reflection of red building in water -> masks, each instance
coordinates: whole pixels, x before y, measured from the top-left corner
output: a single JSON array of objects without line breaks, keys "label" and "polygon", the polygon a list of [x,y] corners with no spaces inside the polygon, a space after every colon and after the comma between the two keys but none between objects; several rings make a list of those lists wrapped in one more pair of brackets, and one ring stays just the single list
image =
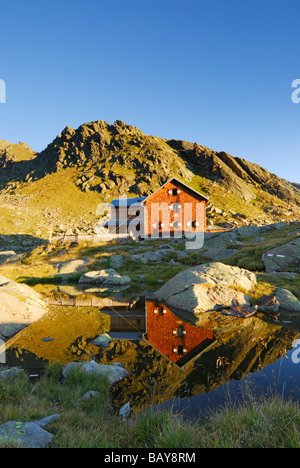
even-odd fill
[{"label": "reflection of red building in water", "polygon": [[186,322],[181,319],[165,305],[154,300],[146,300],[146,311],[147,329],[145,338],[151,345],[177,365],[182,366],[205,350],[213,341],[214,336],[212,331],[208,329],[201,329]]}]

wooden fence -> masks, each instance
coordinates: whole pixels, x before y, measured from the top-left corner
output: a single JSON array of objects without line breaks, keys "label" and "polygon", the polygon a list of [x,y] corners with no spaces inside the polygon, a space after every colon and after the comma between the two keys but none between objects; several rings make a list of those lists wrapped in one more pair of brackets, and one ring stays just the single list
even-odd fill
[{"label": "wooden fence", "polygon": [[95,307],[99,308],[110,307],[130,307],[131,303],[129,300],[115,299],[110,298],[92,297],[89,298],[85,297],[84,298],[70,297],[68,298],[60,297],[56,299],[52,298],[48,298],[46,301],[48,305],[61,306],[86,307]]},{"label": "wooden fence", "polygon": [[[62,243],[63,244],[70,243],[75,242],[73,243],[85,242],[95,244],[99,244],[102,242],[111,242],[115,241],[120,242],[125,242],[133,238],[127,234],[103,234],[99,235],[95,234],[87,235],[67,235],[61,234],[63,235],[50,236],[50,244]],[[224,228],[217,228],[211,227],[213,228],[207,228],[206,233],[219,233],[229,231],[232,229]],[[154,240],[158,240],[155,237]]]},{"label": "wooden fence", "polygon": [[57,236],[51,236],[50,240],[50,244],[63,243],[61,244],[76,242],[74,243],[85,242],[96,244],[103,242],[120,241],[126,241],[131,237],[123,234],[114,234],[94,235],[96,234],[88,235],[66,235],[62,234]]}]

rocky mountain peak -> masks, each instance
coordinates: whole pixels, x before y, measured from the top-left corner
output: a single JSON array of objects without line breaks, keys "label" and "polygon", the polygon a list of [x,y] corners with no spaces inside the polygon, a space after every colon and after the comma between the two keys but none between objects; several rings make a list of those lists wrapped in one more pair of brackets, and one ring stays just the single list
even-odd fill
[{"label": "rocky mountain peak", "polygon": [[37,155],[24,143],[13,145],[6,141],[0,141],[0,167],[1,171],[0,188],[6,192],[19,186],[41,180],[51,174],[60,174],[68,169],[72,176],[72,182],[84,193],[93,192],[99,196],[99,201],[107,201],[120,195],[135,196],[149,195],[170,178],[174,176],[209,196],[218,197],[217,204],[225,206],[229,203],[234,211],[245,205],[251,207],[259,205],[259,209],[269,214],[268,204],[284,208],[288,214],[288,208],[299,210],[300,202],[300,184],[293,184],[271,173],[258,165],[239,157],[235,157],[224,151],[218,152],[197,143],[173,139],[169,140],[145,134],[139,129],[118,120],[111,125],[102,119],[80,125],[77,130],[67,125],[46,148]]}]

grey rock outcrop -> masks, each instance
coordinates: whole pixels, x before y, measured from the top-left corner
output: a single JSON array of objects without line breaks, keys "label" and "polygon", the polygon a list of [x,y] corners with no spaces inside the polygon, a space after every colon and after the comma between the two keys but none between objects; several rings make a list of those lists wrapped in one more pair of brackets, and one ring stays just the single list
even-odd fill
[{"label": "grey rock outcrop", "polygon": [[287,271],[296,272],[300,273],[300,237],[290,242],[279,247],[275,248],[263,255],[263,259],[265,266],[267,272],[278,272]]},{"label": "grey rock outcrop", "polygon": [[14,367],[0,371],[0,379],[11,380],[12,380],[18,375],[25,372],[24,371],[24,370],[20,368],[16,367]]},{"label": "grey rock outcrop", "polygon": [[214,248],[206,251],[202,254],[203,256],[208,258],[214,261],[219,261],[227,259],[231,257],[237,253],[237,250],[235,249],[218,248]]},{"label": "grey rock outcrop", "polygon": [[113,385],[122,380],[129,375],[128,371],[122,367],[109,365],[99,364],[94,361],[88,362],[72,362],[65,365],[62,369],[63,378],[67,378],[72,372],[78,371],[78,370],[88,374],[93,374],[97,375],[101,377],[107,377],[111,385]]},{"label": "grey rock outcrop", "polygon": [[238,305],[247,306],[251,305],[249,297],[241,292],[235,290],[233,287],[239,287],[247,290],[251,290],[257,282],[256,275],[250,271],[226,265],[218,262],[198,266],[182,271],[159,289],[155,294],[158,299],[165,302],[171,306],[193,313],[205,312],[212,310],[220,310],[227,307],[233,307]]},{"label": "grey rock outcrop", "polygon": [[159,262],[163,260],[172,250],[168,248],[160,248],[155,251],[151,251],[145,252],[139,254],[135,254],[131,255],[131,259],[132,261],[139,260],[143,263],[146,264],[149,262]]},{"label": "grey rock outcrop", "polygon": [[9,421],[0,426],[0,447],[10,446],[12,445],[18,448],[45,448],[50,446],[54,436],[43,428],[44,427],[60,418],[60,415],[54,415],[32,422]]},{"label": "grey rock outcrop", "polygon": [[112,339],[108,334],[104,333],[93,340],[92,343],[95,346],[103,348],[108,348],[110,345],[112,341]]},{"label": "grey rock outcrop", "polygon": [[276,294],[276,298],[280,304],[280,308],[285,310],[291,312],[295,313],[296,315],[300,314],[300,302],[296,296],[294,295],[288,290],[281,287],[277,289]]},{"label": "grey rock outcrop", "polygon": [[244,294],[234,290],[229,287],[223,285],[201,284],[193,284],[184,291],[168,298],[167,303],[172,306],[182,310],[190,311],[197,314],[198,313],[216,310],[221,310],[227,307],[233,307],[239,305],[250,306],[250,299]]},{"label": "grey rock outcrop", "polygon": [[80,273],[84,271],[89,260],[83,260],[77,259],[79,260],[73,260],[61,263],[58,268],[58,271],[60,275],[68,275],[78,273]]},{"label": "grey rock outcrop", "polygon": [[79,283],[102,284],[100,285],[108,286],[123,285],[127,285],[131,283],[131,279],[127,276],[121,275],[111,268],[111,269],[102,270],[96,271],[91,271],[83,274],[79,280]]},{"label": "grey rock outcrop", "polygon": [[124,264],[125,260],[123,255],[114,255],[110,257],[110,264],[111,268],[121,268]]}]

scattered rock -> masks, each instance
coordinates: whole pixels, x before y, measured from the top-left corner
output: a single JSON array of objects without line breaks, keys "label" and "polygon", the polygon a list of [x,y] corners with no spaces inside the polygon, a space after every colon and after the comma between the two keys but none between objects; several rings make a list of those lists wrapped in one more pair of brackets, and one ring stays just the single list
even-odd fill
[{"label": "scattered rock", "polygon": [[270,274],[286,279],[295,279],[296,277],[296,273],[288,272],[273,272]]},{"label": "scattered rock", "polygon": [[88,374],[95,374],[103,377],[107,376],[111,385],[113,385],[127,377],[130,373],[125,369],[123,367],[99,364],[94,361],[88,362],[72,362],[66,365],[62,369],[62,373],[64,378],[68,377],[72,372],[80,370]]},{"label": "scattered rock", "polygon": [[22,368],[14,367],[1,371],[0,372],[0,379],[11,380],[12,380],[18,375],[25,372],[24,371]]},{"label": "scattered rock", "polygon": [[49,342],[54,341],[54,338],[48,337],[42,338],[42,341],[45,342]]},{"label": "scattered rock", "polygon": [[102,335],[93,340],[92,343],[95,346],[103,348],[108,348],[113,340],[111,338],[108,334],[102,334]]},{"label": "scattered rock", "polygon": [[124,421],[126,419],[130,416],[130,402],[127,403],[123,406],[122,407],[120,410],[120,415]]},{"label": "scattered rock", "polygon": [[237,233],[232,231],[228,231],[230,232],[212,233],[206,233],[205,238],[204,245],[202,249],[200,250],[221,249],[226,249],[229,245],[234,245],[237,240]]},{"label": "scattered rock", "polygon": [[273,249],[269,251],[263,255],[263,260],[267,272],[282,272],[287,271],[296,272],[300,273],[300,238],[298,238],[293,241]]},{"label": "scattered rock", "polygon": [[91,390],[87,392],[83,395],[82,399],[83,398],[85,400],[89,400],[93,398],[98,395],[100,394],[98,393],[100,392]]},{"label": "scattered rock", "polygon": [[257,283],[257,277],[253,272],[237,267],[230,266],[219,262],[213,262],[189,268],[176,275],[163,286],[160,290],[155,293],[157,297],[163,298],[166,300],[171,296],[179,293],[194,284],[207,283],[214,285],[238,286],[247,290],[251,290]]},{"label": "scattered rock", "polygon": [[188,253],[180,250],[177,250],[176,253],[177,259],[179,260],[183,258],[188,257]]},{"label": "scattered rock", "polygon": [[113,269],[107,269],[105,270],[96,271],[92,271],[83,274],[79,280],[79,283],[87,283],[107,285],[126,285],[131,283],[131,279],[127,276],[123,276],[118,273]]},{"label": "scattered rock", "polygon": [[184,291],[169,297],[166,303],[169,305],[179,309],[191,312],[195,314],[208,311],[219,310],[228,307],[233,307],[239,305],[250,306],[250,298],[244,294],[224,285],[215,285],[204,283],[192,285]]},{"label": "scattered rock", "polygon": [[9,259],[13,258],[18,255],[13,251],[0,251],[0,263],[2,263],[8,260]]},{"label": "scattered rock", "polygon": [[258,306],[249,307],[241,306],[236,306],[226,310],[222,311],[222,315],[231,316],[241,318],[247,318],[252,316],[256,314],[258,309]]},{"label": "scattered rock", "polygon": [[60,414],[54,414],[49,416],[48,416],[44,418],[37,420],[34,421],[34,423],[42,428],[44,428],[48,425],[60,419]]},{"label": "scattered rock", "polygon": [[171,245],[167,244],[164,244],[160,246],[159,249],[174,251],[174,249]]},{"label": "scattered rock", "polygon": [[79,273],[83,272],[86,268],[87,263],[88,265],[89,260],[82,260],[78,259],[80,260],[73,260],[65,262],[64,262],[59,265],[58,272],[61,275],[67,275],[72,274]]},{"label": "scattered rock", "polygon": [[0,426],[0,446],[9,446],[13,445],[18,448],[45,448],[50,446],[54,436],[45,430],[44,427],[55,420],[59,419],[60,415],[53,415],[46,418],[33,422],[9,421]]},{"label": "scattered rock", "polygon": [[300,302],[296,296],[295,296],[288,290],[281,287],[277,289],[276,294],[276,299],[279,301],[280,305],[280,309],[283,309],[292,312],[300,313]]},{"label": "scattered rock", "polygon": [[114,255],[110,257],[110,264],[111,268],[115,269],[116,268],[121,268],[124,264],[125,260],[123,255]]},{"label": "scattered rock", "polygon": [[260,243],[265,241],[265,238],[263,237],[254,237],[256,238],[252,239],[252,243],[254,244],[256,243]]},{"label": "scattered rock", "polygon": [[203,256],[209,258],[214,261],[219,261],[227,259],[231,257],[237,253],[237,250],[235,249],[217,248],[213,248],[215,249],[210,249],[202,253]]},{"label": "scattered rock", "polygon": [[236,231],[238,236],[245,237],[250,237],[259,235],[272,229],[272,227],[268,225],[262,226],[249,225],[247,226],[243,226],[237,229]]},{"label": "scattered rock", "polygon": [[260,299],[258,303],[258,307],[259,311],[264,312],[266,312],[277,313],[279,308],[280,304],[275,295],[263,295]]},{"label": "scattered rock", "polygon": [[169,249],[158,249],[157,251],[145,252],[144,252],[140,254],[135,254],[131,255],[131,260],[134,261],[139,260],[143,263],[146,264],[149,262],[154,262],[156,263],[162,261],[165,256],[169,253]]},{"label": "scattered rock", "polygon": [[232,289],[232,286],[237,286],[249,290],[255,286],[257,279],[255,274],[246,270],[216,262],[198,266],[182,271],[161,287],[155,294],[158,299],[176,308],[188,311],[194,313],[198,313],[202,311],[217,310],[223,309],[227,307],[233,307],[237,305],[249,306],[250,302],[249,297],[242,293]]}]

